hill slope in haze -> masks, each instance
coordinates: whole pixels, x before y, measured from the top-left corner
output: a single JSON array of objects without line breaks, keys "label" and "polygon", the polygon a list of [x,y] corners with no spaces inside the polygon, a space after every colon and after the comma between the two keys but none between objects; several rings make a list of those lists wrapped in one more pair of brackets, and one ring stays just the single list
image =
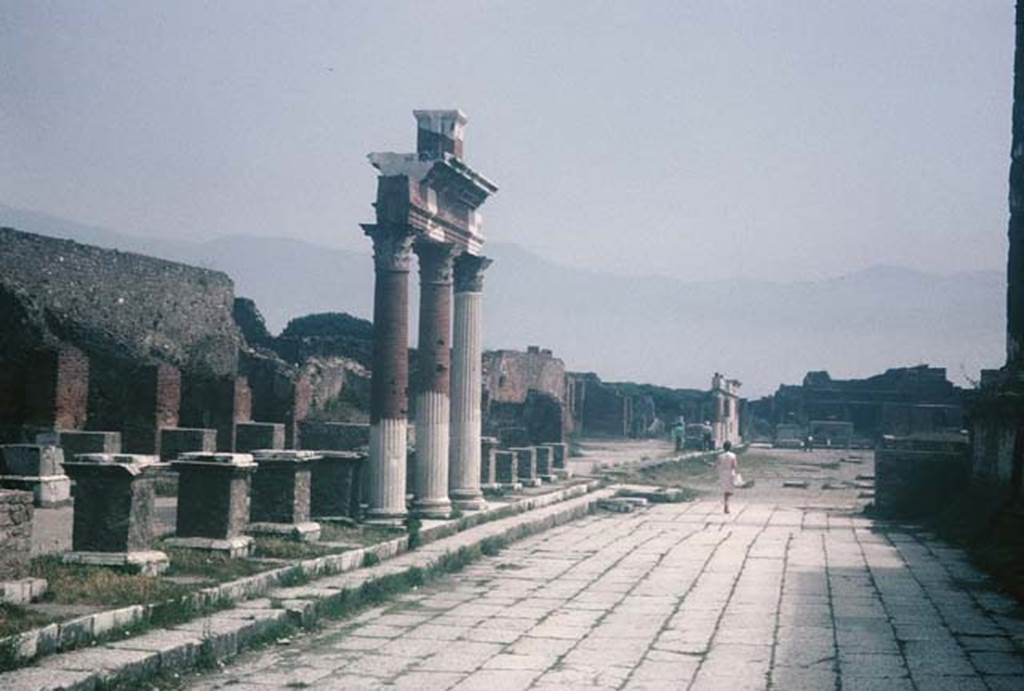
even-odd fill
[{"label": "hill slope in haze", "polygon": [[[743,395],[756,396],[771,392],[780,382],[798,383],[808,370],[827,369],[837,378],[871,375],[889,367],[925,363],[949,368],[950,377],[962,384],[978,376],[979,368],[1000,366],[1003,358],[1005,282],[1000,272],[972,272],[941,276],[898,267],[878,266],[823,281],[783,283],[753,281],[693,282],[662,277],[627,277],[558,266],[515,245],[495,244],[486,248],[495,261],[485,277],[485,347],[523,348],[530,343],[552,348],[571,370],[595,370],[605,379],[647,382],[669,386],[707,388],[713,371],[721,371],[744,381]],[[370,319],[372,308],[372,262],[368,253],[349,252],[289,239],[231,236],[195,243],[120,233],[0,205],[0,225],[107,247],[148,254],[225,271],[235,280],[237,294],[253,298],[273,331],[281,330],[290,318],[314,312],[342,311]],[[412,304],[416,304],[415,280],[410,281]]]}]

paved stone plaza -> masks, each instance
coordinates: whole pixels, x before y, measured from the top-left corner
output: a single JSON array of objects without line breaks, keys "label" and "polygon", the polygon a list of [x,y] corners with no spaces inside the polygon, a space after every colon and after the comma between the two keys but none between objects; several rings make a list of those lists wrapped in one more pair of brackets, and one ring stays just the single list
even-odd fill
[{"label": "paved stone plaza", "polygon": [[850,510],[850,493],[779,492],[775,502],[767,480],[748,496],[741,493],[731,516],[722,515],[719,503],[709,498],[686,504],[660,505],[632,514],[600,513],[516,543],[454,575],[350,620],[332,623],[318,633],[245,655],[219,673],[189,679],[190,688],[447,689],[718,689],[967,690],[1024,688],[1024,621],[1016,616],[1014,603],[990,590],[986,578],[970,566],[962,553],[908,527],[880,526]]}]

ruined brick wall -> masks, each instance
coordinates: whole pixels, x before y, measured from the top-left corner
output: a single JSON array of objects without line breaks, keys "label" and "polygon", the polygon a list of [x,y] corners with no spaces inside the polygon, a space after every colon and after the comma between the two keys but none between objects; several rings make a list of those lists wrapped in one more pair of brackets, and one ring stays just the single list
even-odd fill
[{"label": "ruined brick wall", "polygon": [[584,436],[627,436],[630,430],[629,404],[624,396],[612,386],[605,385],[595,373],[568,373],[573,380],[574,399],[572,407],[574,433]]},{"label": "ruined brick wall", "polygon": [[503,430],[517,429],[533,443],[562,442],[570,430],[566,390],[565,366],[562,360],[553,356],[551,351],[531,346],[525,351],[502,350],[485,352],[483,356],[483,392],[482,403],[484,414],[483,426],[485,433],[500,437],[504,435]]},{"label": "ruined brick wall", "polygon": [[18,579],[27,575],[31,545],[33,510],[32,493],[19,491],[0,489],[0,581]]},{"label": "ruined brick wall", "polygon": [[38,348],[72,344],[90,357],[100,354],[134,363],[166,363],[184,370],[219,376],[235,373],[240,336],[232,318],[233,284],[226,274],[136,254],[119,252],[0,227],[0,323],[18,327],[0,338],[0,357],[6,362],[20,360]]},{"label": "ruined brick wall", "polygon": [[[177,426],[182,389],[179,371],[194,380],[229,381],[235,376],[241,336],[232,319],[233,284],[225,274],[135,254],[124,253],[0,227],[0,322],[9,328],[0,329],[0,407],[0,433],[35,426],[64,429],[83,428],[124,431],[126,451],[154,453],[159,426]],[[206,389],[217,400],[192,397],[188,405],[193,418],[217,417],[219,409],[232,406],[232,395],[219,390]]]},{"label": "ruined brick wall", "polygon": [[923,365],[909,368],[892,368],[881,374],[863,379],[833,380],[827,371],[809,372],[800,386],[781,386],[772,398],[771,403],[758,406],[758,415],[770,411],[771,418],[766,421],[771,426],[779,424],[797,424],[805,426],[812,420],[833,420],[853,423],[857,437],[874,441],[884,435],[903,435],[959,430],[965,425],[964,402],[965,392],[947,379],[945,369]]},{"label": "ruined brick wall", "polygon": [[90,367],[88,359],[79,349],[68,346],[33,351],[27,361],[24,385],[25,424],[35,426],[68,429],[81,429],[86,423],[88,389],[90,378]]},{"label": "ruined brick wall", "polygon": [[565,366],[562,360],[553,356],[551,352],[531,346],[526,352],[509,350],[489,351],[483,354],[483,368],[484,386],[487,400],[506,403],[524,403],[530,390],[544,392],[563,402],[565,401]]}]

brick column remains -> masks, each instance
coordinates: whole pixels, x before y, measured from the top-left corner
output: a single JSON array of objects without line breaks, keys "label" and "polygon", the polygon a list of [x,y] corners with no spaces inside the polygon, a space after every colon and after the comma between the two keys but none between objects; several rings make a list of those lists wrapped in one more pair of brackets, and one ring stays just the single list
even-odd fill
[{"label": "brick column remains", "polygon": [[481,490],[481,450],[482,322],[482,293],[483,271],[491,264],[491,260],[480,256],[462,254],[454,262],[454,319],[452,365],[451,438],[449,478],[449,493],[455,506],[462,510],[478,510],[486,507]]}]

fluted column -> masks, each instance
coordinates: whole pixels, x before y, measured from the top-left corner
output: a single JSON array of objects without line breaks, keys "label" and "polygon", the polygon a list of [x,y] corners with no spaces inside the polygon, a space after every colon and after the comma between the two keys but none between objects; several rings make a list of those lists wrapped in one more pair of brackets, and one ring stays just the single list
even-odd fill
[{"label": "fluted column", "polygon": [[419,260],[420,272],[419,336],[415,385],[416,421],[416,440],[413,508],[417,515],[428,518],[447,518],[451,512],[451,503],[448,496],[448,480],[450,421],[450,345],[453,259],[455,248],[449,244],[421,241],[414,248]]},{"label": "fluted column", "polygon": [[454,318],[452,364],[451,438],[449,478],[449,493],[455,506],[463,510],[479,510],[486,506],[480,486],[482,353],[482,291],[483,271],[491,264],[491,260],[483,257],[463,254],[454,261]]},{"label": "fluted column", "polygon": [[403,521],[407,513],[405,500],[406,478],[408,382],[408,277],[411,261],[412,239],[406,228],[372,225],[363,227],[373,241],[375,272],[373,366],[371,382],[370,435],[367,521],[376,523],[397,524]]}]

